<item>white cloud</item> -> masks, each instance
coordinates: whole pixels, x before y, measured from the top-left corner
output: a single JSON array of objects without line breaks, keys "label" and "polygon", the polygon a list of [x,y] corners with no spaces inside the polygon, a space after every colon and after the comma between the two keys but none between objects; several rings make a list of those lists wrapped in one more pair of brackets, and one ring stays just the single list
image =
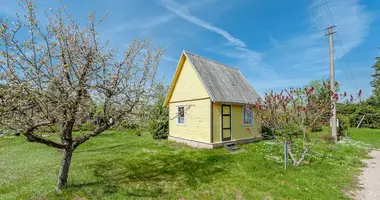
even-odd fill
[{"label": "white cloud", "polygon": [[308,78],[289,78],[287,79],[280,79],[260,80],[261,81],[254,80],[250,80],[255,88],[256,89],[260,91],[266,91],[269,89],[284,89],[292,87],[301,87],[308,84],[311,80]]},{"label": "white cloud", "polygon": [[[272,46],[271,50],[264,52],[257,52],[249,49],[245,42],[229,33],[228,31],[216,26],[209,22],[203,20],[192,14],[188,8],[172,0],[160,0],[165,8],[185,20],[221,36],[228,41],[228,45],[222,45],[205,49],[220,55],[234,59],[236,61],[234,65],[241,69],[250,68],[253,73],[248,75],[255,87],[265,89],[294,86],[302,86],[312,80],[326,77],[329,62],[328,53],[328,37],[323,35],[325,34],[310,11],[309,24],[302,29],[294,33],[292,37],[282,41],[269,34],[268,39]],[[335,58],[338,60],[342,58],[363,42],[369,31],[372,15],[360,4],[359,0],[334,0],[329,2],[329,7],[337,24],[338,33],[334,35]],[[325,26],[333,24],[327,23],[330,19],[321,0],[319,3],[314,5],[319,16],[323,21]],[[342,76],[344,71],[337,64],[336,74]],[[276,71],[271,67],[275,65]]]},{"label": "white cloud", "polygon": [[174,13],[180,17],[188,21],[220,35],[230,42],[229,43],[235,46],[244,47],[248,46],[244,43],[244,42],[237,38],[236,38],[226,31],[213,25],[210,23],[200,19],[190,13],[188,9],[184,6],[174,1],[170,0],[163,0],[162,3],[163,4],[165,8]]},{"label": "white cloud", "polygon": [[240,47],[231,48],[230,46],[219,46],[217,47],[204,49],[225,57],[231,58],[235,60],[234,66],[238,67],[241,70],[245,69],[249,69],[248,72],[253,72],[248,75],[258,78],[263,78],[261,77],[270,78],[274,78],[278,76],[277,72],[273,69],[265,62],[264,63],[263,58],[264,54],[244,48]]},{"label": "white cloud", "polygon": [[177,63],[178,61],[178,59],[175,59],[171,57],[163,55],[162,58],[164,60]]},{"label": "white cloud", "polygon": [[146,29],[150,29],[174,19],[175,15],[171,14],[165,14],[163,15],[158,15],[153,17],[139,18],[134,19],[126,22],[114,27],[111,31],[114,32],[119,32],[127,30],[133,30]]},{"label": "white cloud", "polygon": [[[158,26],[171,21],[171,20],[175,19],[176,15],[172,13],[162,13],[160,14],[156,14],[151,16],[134,18],[118,25],[111,29],[111,32],[119,32],[127,30],[150,30]],[[191,8],[197,8],[202,5],[205,4],[213,2],[217,0],[199,0],[195,1],[190,1],[185,3],[185,6]]]},{"label": "white cloud", "polygon": [[[302,32],[296,33],[294,37],[279,43],[277,46],[268,52],[273,60],[272,64],[277,64],[281,63],[287,67],[298,66],[297,68],[301,70],[313,68],[322,69],[329,63],[328,54],[328,37],[324,36],[320,26],[317,22],[317,19],[310,10],[309,27],[306,27]],[[335,59],[340,59],[346,55],[363,42],[364,38],[368,35],[371,21],[372,21],[372,15],[360,4],[358,0],[336,0],[332,1],[328,1],[330,10],[337,25],[337,33],[333,35],[334,41]],[[327,14],[328,13],[321,0],[319,3],[314,5],[316,12],[325,26],[329,26],[333,24]]]},{"label": "white cloud", "polygon": [[[372,14],[366,10],[364,6],[360,4],[360,0],[336,0],[332,1],[328,1],[328,5],[332,13],[334,22],[337,24],[337,34],[335,34],[335,47],[337,51],[335,55],[336,59],[340,59],[348,53],[353,49],[362,43],[365,37],[369,34],[370,24],[372,22],[373,18]],[[321,19],[327,27],[333,24],[328,16],[327,11],[325,7],[320,0],[316,5],[317,11],[320,15]]]},{"label": "white cloud", "polygon": [[[299,85],[305,82],[305,78],[309,80],[319,79],[328,77],[329,73],[329,50],[328,37],[324,35],[324,31],[317,22],[316,18],[310,10],[310,8],[307,8],[310,14],[308,19],[309,23],[300,31],[296,31],[291,38],[281,41],[275,38],[268,38],[277,42],[275,46],[263,55],[263,62],[267,62],[270,66],[276,66],[282,79],[288,81],[273,81],[273,87],[277,87],[278,83],[284,84],[284,88],[291,84]],[[357,0],[330,0],[328,4],[336,24],[337,33],[333,35],[334,39],[335,64],[336,79],[347,86],[355,88],[355,86],[347,68],[346,62],[338,61],[341,59],[361,44],[369,33],[370,25],[373,19],[372,14]],[[315,9],[319,17],[323,22],[324,26],[331,26],[333,23],[328,16],[327,11],[322,1],[312,1],[319,3],[314,5]]]},{"label": "white cloud", "polygon": [[270,34],[269,33],[268,39],[270,43],[274,48],[278,47],[279,43],[279,41]]},{"label": "white cloud", "polygon": [[[2,6],[0,6],[0,14],[2,14],[6,16],[7,17],[16,19],[17,17],[16,12],[20,13],[21,10],[20,9],[16,2],[15,5],[15,6],[10,7],[6,5],[2,4]],[[1,4],[1,0],[0,2]],[[7,4],[6,2],[5,4]]]},{"label": "white cloud", "polygon": [[217,54],[232,58],[236,60],[235,66],[241,69],[244,68],[248,68],[263,75],[270,76],[277,76],[276,72],[267,64],[262,61],[262,54],[248,49],[246,44],[241,40],[237,38],[232,35],[227,31],[221,28],[215,26],[210,23],[203,20],[191,14],[188,8],[172,0],[162,0],[161,2],[165,8],[185,20],[205,29],[215,33],[221,36],[228,41],[228,45],[211,48],[206,48],[205,50],[211,51]]}]

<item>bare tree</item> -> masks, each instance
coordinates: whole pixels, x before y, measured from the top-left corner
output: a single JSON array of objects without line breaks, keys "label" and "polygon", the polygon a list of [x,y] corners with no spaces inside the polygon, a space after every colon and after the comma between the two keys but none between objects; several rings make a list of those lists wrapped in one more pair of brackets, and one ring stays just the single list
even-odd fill
[{"label": "bare tree", "polygon": [[[18,16],[17,20],[11,24],[6,19],[0,21],[0,82],[6,86],[0,89],[0,124],[7,127],[21,132],[29,142],[35,142],[63,150],[63,156],[58,179],[57,188],[61,189],[67,184],[69,169],[73,153],[79,146],[93,137],[97,136],[117,123],[136,112],[136,107],[140,108],[148,103],[153,94],[152,88],[155,84],[156,71],[163,51],[152,46],[149,39],[145,40],[133,40],[123,56],[117,56],[117,50],[110,48],[108,42],[101,42],[98,34],[95,29],[106,17],[96,20],[94,13],[89,13],[87,22],[84,26],[80,26],[67,11],[62,4],[56,9],[44,12],[48,24],[42,25],[36,17],[35,4],[30,0],[23,0],[19,3],[24,9],[26,14],[22,17]],[[101,120],[96,129],[90,133],[74,137],[73,132],[73,126],[84,118],[88,117],[90,106],[89,101],[95,102],[102,109]],[[40,128],[59,126],[59,133],[60,141],[54,140],[39,133]]]}]

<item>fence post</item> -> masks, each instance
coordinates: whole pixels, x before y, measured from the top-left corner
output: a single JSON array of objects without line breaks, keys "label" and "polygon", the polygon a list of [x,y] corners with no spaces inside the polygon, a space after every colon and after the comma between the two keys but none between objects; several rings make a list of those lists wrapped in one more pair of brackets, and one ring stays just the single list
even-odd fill
[{"label": "fence post", "polygon": [[363,115],[363,116],[356,128],[357,130],[359,128],[361,124],[365,117],[365,115]]},{"label": "fence post", "polygon": [[288,142],[284,141],[284,161],[285,171],[287,169],[287,165],[288,155],[288,150],[287,143]]}]

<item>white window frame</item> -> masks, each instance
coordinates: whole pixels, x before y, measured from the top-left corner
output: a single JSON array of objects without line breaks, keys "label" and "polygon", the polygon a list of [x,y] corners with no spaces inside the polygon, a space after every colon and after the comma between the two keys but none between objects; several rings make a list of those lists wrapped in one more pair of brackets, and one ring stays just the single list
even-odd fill
[{"label": "white window frame", "polygon": [[252,118],[253,116],[252,124],[244,124],[244,111],[245,113],[244,109],[246,105],[242,105],[241,110],[242,108],[242,126],[253,126],[255,122],[254,115],[254,111],[252,107],[252,110],[253,115]]},{"label": "white window frame", "polygon": [[[179,126],[185,126],[186,122],[186,105],[177,105],[176,108],[176,114],[177,112],[176,120],[176,124]],[[184,110],[183,113],[184,111],[183,116],[183,123],[179,123],[179,108],[182,107],[183,107]]]}]

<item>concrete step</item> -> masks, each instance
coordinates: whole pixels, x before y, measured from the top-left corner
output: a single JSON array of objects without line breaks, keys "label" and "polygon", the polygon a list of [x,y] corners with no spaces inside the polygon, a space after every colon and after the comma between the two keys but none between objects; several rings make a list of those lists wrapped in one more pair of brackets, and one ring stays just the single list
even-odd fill
[{"label": "concrete step", "polygon": [[230,151],[231,152],[233,152],[237,150],[238,148],[237,144],[235,143],[226,143],[225,145],[224,143],[224,148]]}]

